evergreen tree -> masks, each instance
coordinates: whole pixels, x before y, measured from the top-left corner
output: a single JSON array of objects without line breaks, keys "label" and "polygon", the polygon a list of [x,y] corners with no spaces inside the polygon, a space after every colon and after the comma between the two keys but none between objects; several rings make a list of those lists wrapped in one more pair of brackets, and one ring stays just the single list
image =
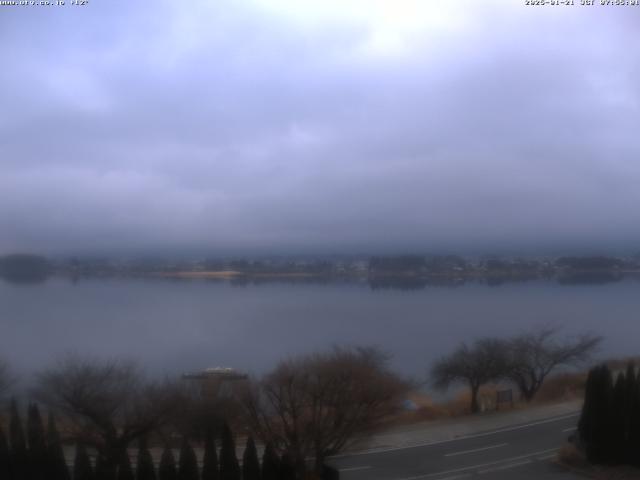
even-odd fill
[{"label": "evergreen tree", "polygon": [[619,373],[613,386],[612,375],[606,364],[590,370],[585,390],[585,398],[581,416],[578,426],[578,431],[589,461],[598,464],[631,464],[640,465],[640,378],[633,364],[629,364],[624,373]]},{"label": "evergreen tree", "polygon": [[593,368],[589,370],[585,386],[584,400],[580,418],[578,422],[578,434],[582,443],[586,445],[592,442],[594,424],[595,392],[597,381],[598,368]]},{"label": "evergreen tree", "polygon": [[118,467],[117,480],[135,480],[135,478],[132,467],[130,459],[128,452],[125,452],[123,455]]},{"label": "evergreen tree", "polygon": [[115,463],[102,453],[99,453],[96,459],[95,474],[96,480],[117,480],[117,475],[118,465],[121,460],[119,458]]},{"label": "evergreen tree", "polygon": [[75,456],[73,472],[73,480],[94,480],[95,478],[93,469],[88,455],[86,449],[83,444],[79,443],[76,447],[76,451]]},{"label": "evergreen tree", "polygon": [[222,442],[220,456],[220,476],[221,480],[240,480],[241,476],[241,472],[236,454],[234,438],[228,424],[224,423],[222,431]]},{"label": "evergreen tree", "polygon": [[321,476],[323,480],[339,480],[340,476],[339,474],[339,470],[333,467],[325,465],[323,465],[322,470],[322,476]]},{"label": "evergreen tree", "polygon": [[296,471],[294,462],[292,456],[286,451],[282,456],[280,463],[280,473],[279,480],[296,480]]},{"label": "evergreen tree", "polygon": [[280,462],[278,456],[272,446],[268,443],[265,447],[262,460],[262,467],[261,472],[262,480],[280,480]]},{"label": "evergreen tree", "polygon": [[0,479],[12,480],[10,464],[10,453],[8,444],[7,439],[5,435],[1,425],[0,426]]},{"label": "evergreen tree", "polygon": [[626,423],[627,411],[626,387],[625,376],[623,373],[618,373],[613,390],[612,401],[609,413],[609,420],[610,432],[608,445],[610,449],[610,455],[605,459],[605,463],[616,464],[624,463],[627,443],[627,427]]},{"label": "evergreen tree", "polygon": [[640,467],[640,370],[635,379],[635,386],[632,398],[632,413],[630,423],[630,434],[629,432],[630,443],[628,451],[628,456],[631,464],[637,467]]},{"label": "evergreen tree", "polygon": [[625,394],[628,399],[633,398],[634,393],[637,381],[636,380],[636,375],[635,366],[631,361],[627,366],[625,373]]},{"label": "evergreen tree", "polygon": [[137,480],[156,480],[156,474],[153,459],[146,443],[146,439],[143,438],[139,440],[139,446],[137,460]]},{"label": "evergreen tree", "polygon": [[174,456],[172,451],[167,445],[162,454],[159,466],[158,475],[158,480],[176,480],[178,479]]},{"label": "evergreen tree", "polygon": [[611,412],[613,404],[613,376],[611,370],[605,365],[601,368],[600,379],[600,385],[598,389],[598,410],[596,414],[596,432],[597,440],[596,444],[600,454],[600,463],[611,463],[612,459],[615,455],[613,451],[614,441],[613,442],[614,430],[611,421]]},{"label": "evergreen tree", "polygon": [[30,404],[28,408],[27,423],[28,453],[28,464],[29,478],[32,480],[46,480],[48,469],[48,455],[45,437],[45,431],[39,409],[36,404]]},{"label": "evergreen tree", "polygon": [[209,430],[206,435],[203,461],[202,476],[202,480],[219,480],[219,468],[216,448],[215,439],[211,431]]},{"label": "evergreen tree", "polygon": [[588,377],[585,392],[585,399],[581,417],[579,423],[579,434],[586,451],[589,462],[597,464],[610,462],[612,455],[611,437],[613,431],[610,420],[613,394],[612,379],[611,372],[605,364],[591,370]]},{"label": "evergreen tree", "polygon": [[105,458],[102,453],[98,453],[95,463],[95,480],[114,480],[115,472],[113,472],[109,464]]},{"label": "evergreen tree", "polygon": [[179,480],[198,480],[199,478],[198,463],[196,455],[191,445],[185,437],[183,440],[180,452],[178,475]]},{"label": "evergreen tree", "polygon": [[47,436],[47,442],[48,472],[47,480],[70,480],[70,475],[64,454],[64,451],[56,425],[54,416],[52,412],[50,412],[48,417]]},{"label": "evergreen tree", "polygon": [[25,436],[21,419],[16,401],[12,398],[10,410],[10,459],[12,474],[15,480],[27,480],[28,454],[26,444]]},{"label": "evergreen tree", "polygon": [[243,455],[242,474],[243,480],[260,480],[260,464],[258,459],[257,450],[253,438],[249,435]]},{"label": "evergreen tree", "polygon": [[635,425],[636,421],[635,417],[637,417],[640,413],[636,411],[636,400],[637,384],[635,368],[634,364],[630,362],[627,367],[625,374],[625,413],[624,417],[625,431],[625,444],[623,454],[623,460],[625,464],[633,464],[636,456],[635,448],[638,444],[634,432]]}]

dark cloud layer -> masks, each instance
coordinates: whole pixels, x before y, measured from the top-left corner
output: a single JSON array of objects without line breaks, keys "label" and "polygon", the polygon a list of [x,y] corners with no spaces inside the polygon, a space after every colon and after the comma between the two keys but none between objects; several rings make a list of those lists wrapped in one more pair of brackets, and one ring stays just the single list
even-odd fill
[{"label": "dark cloud layer", "polygon": [[588,247],[634,248],[639,242],[640,167],[638,131],[640,59],[637,48],[640,7],[527,7],[520,2],[327,1],[323,2],[264,1],[168,2],[140,5],[133,2],[93,0],[85,7],[0,7],[0,251],[32,250],[48,251],[194,248],[212,251],[265,250],[371,250]]}]

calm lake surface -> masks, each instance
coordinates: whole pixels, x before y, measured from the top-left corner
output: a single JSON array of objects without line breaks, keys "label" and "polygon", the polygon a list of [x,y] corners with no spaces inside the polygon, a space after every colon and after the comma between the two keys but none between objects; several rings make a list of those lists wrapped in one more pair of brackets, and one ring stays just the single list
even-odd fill
[{"label": "calm lake surface", "polygon": [[455,287],[429,286],[416,290],[372,289],[365,283],[292,284],[278,283],[235,285],[229,283],[196,280],[138,279],[83,279],[74,282],[65,278],[51,278],[41,284],[12,284],[0,279],[0,356],[5,357],[20,374],[28,374],[49,364],[66,351],[137,359],[152,373],[177,373],[213,366],[231,366],[257,374],[263,372],[287,355],[323,349],[335,344],[360,344],[381,346],[393,355],[392,364],[397,370],[422,379],[431,361],[448,352],[460,342],[484,335],[509,335],[537,325],[551,323],[562,327],[567,335],[588,331],[606,336],[599,356],[619,356],[640,353],[640,282],[632,278],[600,285],[563,285],[549,281],[534,281],[491,286],[480,283],[468,283]]}]

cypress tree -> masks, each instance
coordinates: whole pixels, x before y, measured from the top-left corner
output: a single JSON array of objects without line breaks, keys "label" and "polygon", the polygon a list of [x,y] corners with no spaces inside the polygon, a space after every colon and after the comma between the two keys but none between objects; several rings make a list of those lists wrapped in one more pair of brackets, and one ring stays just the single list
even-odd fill
[{"label": "cypress tree", "polygon": [[636,418],[640,412],[637,412],[636,399],[637,384],[635,368],[634,364],[630,362],[627,367],[625,374],[625,410],[624,414],[625,432],[625,444],[623,454],[623,461],[627,464],[633,464],[635,460],[635,453],[634,448],[637,443],[634,432],[634,426],[636,422]]},{"label": "cypress tree", "polygon": [[339,480],[340,477],[339,470],[334,467],[332,467],[327,465],[323,465],[322,468],[322,479],[325,480]]},{"label": "cypress tree", "polygon": [[241,476],[241,472],[236,454],[234,438],[228,424],[224,423],[222,431],[222,442],[220,456],[220,480],[240,480]]},{"label": "cypress tree", "polygon": [[117,476],[117,480],[135,480],[135,478],[132,467],[130,459],[128,452],[125,451],[119,463]]},{"label": "cypress tree", "polygon": [[261,474],[262,474],[262,480],[280,480],[280,464],[278,456],[273,448],[271,444],[267,443],[263,454]]},{"label": "cypress tree", "polygon": [[30,404],[28,408],[27,423],[28,452],[29,472],[31,480],[45,480],[48,470],[48,462],[47,449],[45,437],[45,431],[39,409],[36,404]]},{"label": "cypress tree", "polygon": [[95,467],[94,471],[96,480],[114,480],[112,477],[114,476],[112,471],[110,467],[102,453],[98,453],[95,463]]},{"label": "cypress tree", "polygon": [[610,421],[613,391],[612,378],[611,372],[607,366],[604,365],[598,368],[594,387],[593,400],[593,425],[592,436],[587,446],[587,457],[591,463],[609,463],[613,457],[612,446],[612,442],[613,430]]},{"label": "cypress tree", "polygon": [[180,452],[179,462],[178,477],[179,480],[198,480],[199,478],[198,463],[196,455],[191,445],[185,437],[183,440]]},{"label": "cypress tree", "polygon": [[203,461],[202,476],[202,480],[219,480],[219,468],[216,448],[215,439],[211,431],[209,430],[206,435]]},{"label": "cypress tree", "polygon": [[251,436],[249,436],[246,443],[245,449],[243,454],[242,475],[242,480],[260,480],[260,465],[254,440]]},{"label": "cypress tree", "polygon": [[166,446],[162,454],[159,466],[158,475],[158,480],[176,480],[178,479],[174,456],[170,448]]},{"label": "cypress tree", "polygon": [[145,438],[141,438],[139,441],[139,446],[137,460],[137,480],[156,480],[156,474],[152,456],[148,448],[147,443]]},{"label": "cypress tree", "polygon": [[73,480],[94,480],[95,478],[93,469],[88,455],[86,449],[83,444],[79,443],[76,447],[76,451],[75,456],[73,472]]},{"label": "cypress tree", "polygon": [[47,446],[48,468],[49,471],[47,480],[70,480],[70,475],[64,454],[63,448],[57,428],[54,416],[52,412],[50,412],[48,417],[47,434]]},{"label": "cypress tree", "polygon": [[598,368],[591,368],[588,373],[585,387],[584,400],[579,421],[578,422],[578,434],[582,444],[587,445],[593,441],[595,399],[597,383]]},{"label": "cypress tree", "polygon": [[0,479],[13,480],[11,475],[10,460],[10,453],[8,444],[7,439],[5,435],[1,425],[0,426]]},{"label": "cypress tree", "polygon": [[631,361],[627,366],[625,373],[625,394],[628,399],[633,397],[637,381],[636,376],[635,366]]},{"label": "cypress tree", "polygon": [[120,460],[118,459],[115,463],[109,459],[103,453],[99,453],[96,459],[95,474],[96,480],[117,480],[117,474],[118,464]]},{"label": "cypress tree", "polygon": [[292,457],[287,451],[281,456],[280,467],[280,473],[279,480],[296,480],[296,472],[294,462]]},{"label": "cypress tree", "polygon": [[10,459],[12,474],[15,480],[26,480],[28,473],[27,469],[28,465],[28,455],[22,422],[15,399],[12,398],[10,410]]},{"label": "cypress tree", "polygon": [[636,375],[635,382],[635,386],[632,398],[632,412],[630,427],[629,439],[630,443],[628,451],[628,456],[632,465],[639,467],[640,465],[640,377]]},{"label": "cypress tree", "polygon": [[609,413],[610,434],[609,439],[610,455],[605,459],[605,463],[616,464],[620,464],[624,462],[627,442],[626,407],[626,388],[625,375],[620,372],[617,376],[613,391],[612,401]]}]

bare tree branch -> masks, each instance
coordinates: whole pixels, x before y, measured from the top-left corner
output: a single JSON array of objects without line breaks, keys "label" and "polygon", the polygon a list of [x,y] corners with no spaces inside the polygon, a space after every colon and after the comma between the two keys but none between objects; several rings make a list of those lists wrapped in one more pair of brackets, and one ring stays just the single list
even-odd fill
[{"label": "bare tree branch", "polygon": [[130,442],[154,430],[167,421],[176,406],[176,399],[173,389],[167,384],[156,384],[146,381],[142,373],[134,363],[123,361],[105,361],[74,355],[67,355],[59,361],[57,365],[41,373],[38,378],[38,386],[34,392],[36,397],[45,404],[62,413],[75,428],[76,435],[82,437],[82,441],[93,446],[101,452],[106,461],[115,466]]},{"label": "bare tree branch", "polygon": [[483,338],[475,341],[472,345],[462,344],[450,355],[442,358],[434,364],[431,370],[432,385],[439,389],[446,389],[455,383],[465,383],[469,386],[471,393],[471,402],[470,409],[473,414],[479,411],[479,406],[477,398],[480,387],[489,382],[498,380],[507,374],[508,359],[507,350],[507,343],[502,340],[493,338]]},{"label": "bare tree branch", "polygon": [[388,358],[375,348],[336,348],[330,352],[304,356],[282,362],[277,368],[248,390],[245,401],[247,416],[253,429],[262,439],[289,453],[293,457],[299,471],[304,472],[307,457],[315,458],[315,467],[319,469],[327,456],[336,454],[344,449],[360,433],[372,428],[380,420],[397,409],[400,400],[408,385],[387,369]]},{"label": "bare tree branch", "polygon": [[543,384],[547,376],[555,369],[562,366],[575,366],[587,361],[602,341],[602,336],[590,334],[584,334],[576,338],[557,340],[558,328],[545,326],[524,334],[519,335],[509,340],[509,357],[508,378],[515,384],[526,401],[531,401],[535,396]]}]

